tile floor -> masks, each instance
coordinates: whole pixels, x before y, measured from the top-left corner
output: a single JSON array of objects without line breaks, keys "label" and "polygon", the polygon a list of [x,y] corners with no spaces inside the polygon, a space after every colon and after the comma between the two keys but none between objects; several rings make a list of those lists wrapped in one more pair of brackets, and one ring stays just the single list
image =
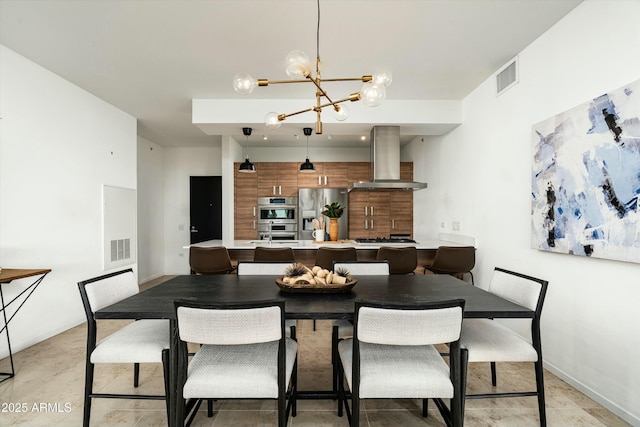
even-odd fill
[{"label": "tile floor", "polygon": [[[86,326],[80,325],[14,355],[17,376],[0,384],[0,426],[80,426],[82,422],[82,406]],[[562,427],[587,426],[609,427],[630,426],[622,420],[550,373],[545,372],[548,425]],[[312,321],[301,321],[298,326],[299,348],[299,389],[331,389],[330,343],[331,333],[331,321],[317,321],[317,330],[313,332]],[[511,399],[485,399],[468,401],[466,407],[465,426],[502,426],[506,427],[539,426],[536,398],[532,397]],[[166,426],[165,402],[103,399],[96,399],[92,406],[91,426]],[[445,426],[439,414],[432,403],[428,418],[421,418],[420,400],[377,400],[363,402],[361,425],[373,427]],[[277,426],[274,401],[224,401],[216,404],[213,418],[207,418],[204,404],[193,424],[195,426]],[[348,426],[347,418],[336,416],[336,401],[298,401],[298,416],[289,420],[289,426]],[[96,370],[96,391],[132,392],[132,367],[128,365],[99,366]],[[516,387],[521,390],[535,390],[533,372],[530,364],[503,364],[498,365],[498,388]],[[162,373],[160,365],[146,364],[141,367],[140,393],[162,394]],[[469,375],[469,392],[490,391],[489,364],[471,364]],[[98,326],[105,332],[121,326],[123,321],[105,321]],[[0,360],[0,371],[7,369],[8,359]]]}]

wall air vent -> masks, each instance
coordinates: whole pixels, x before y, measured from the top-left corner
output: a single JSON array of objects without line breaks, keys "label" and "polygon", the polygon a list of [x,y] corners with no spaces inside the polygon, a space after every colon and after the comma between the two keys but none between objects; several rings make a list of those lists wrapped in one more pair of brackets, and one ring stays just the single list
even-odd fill
[{"label": "wall air vent", "polygon": [[113,262],[124,260],[131,258],[130,243],[130,239],[125,239],[111,240],[111,255],[110,259],[112,263]]},{"label": "wall air vent", "polygon": [[518,71],[517,67],[518,61],[517,57],[500,69],[496,75],[496,85],[497,95],[499,95],[518,83]]}]

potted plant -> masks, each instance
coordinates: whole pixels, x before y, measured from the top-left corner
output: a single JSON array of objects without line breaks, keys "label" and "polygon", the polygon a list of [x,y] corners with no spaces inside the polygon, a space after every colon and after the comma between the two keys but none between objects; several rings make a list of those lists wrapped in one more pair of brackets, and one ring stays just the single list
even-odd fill
[{"label": "potted plant", "polygon": [[342,216],[344,211],[344,207],[338,202],[333,202],[333,203],[325,205],[324,209],[321,213],[326,216],[330,218],[329,231],[329,236],[331,241],[338,241],[339,229],[338,219]]}]

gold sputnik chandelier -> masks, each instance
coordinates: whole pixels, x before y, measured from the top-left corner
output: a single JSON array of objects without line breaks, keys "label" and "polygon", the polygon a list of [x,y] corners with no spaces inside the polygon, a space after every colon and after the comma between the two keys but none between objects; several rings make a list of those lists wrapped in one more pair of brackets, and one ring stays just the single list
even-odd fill
[{"label": "gold sputnik chandelier", "polygon": [[[322,126],[321,115],[323,108],[330,107],[334,110],[334,116],[337,121],[345,121],[349,115],[349,110],[345,103],[349,101],[353,102],[361,100],[366,106],[373,107],[380,105],[386,96],[386,88],[392,83],[392,75],[387,73],[351,78],[342,78],[322,79],[320,71],[319,40],[320,20],[320,7],[319,0],[317,0],[317,20],[316,43],[315,76],[312,74],[313,64],[305,52],[298,50],[291,51],[285,58],[286,72],[290,80],[253,79],[249,74],[243,73],[236,74],[233,79],[233,86],[235,91],[240,94],[245,95],[252,93],[256,86],[266,86],[275,84],[298,83],[314,83],[316,90],[316,101],[314,106],[295,112],[287,114],[279,114],[275,112],[268,113],[265,117],[265,125],[269,128],[279,128],[282,121],[292,116],[312,111],[316,113],[315,134],[322,134]],[[340,81],[360,81],[364,83],[360,91],[340,99],[332,99],[321,85],[326,82],[337,82]]]}]

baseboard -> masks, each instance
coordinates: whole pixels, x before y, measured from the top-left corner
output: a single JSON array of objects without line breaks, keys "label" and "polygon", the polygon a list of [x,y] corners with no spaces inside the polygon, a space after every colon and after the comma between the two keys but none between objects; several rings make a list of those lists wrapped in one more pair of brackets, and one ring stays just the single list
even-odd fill
[{"label": "baseboard", "polygon": [[159,278],[165,275],[163,273],[159,273],[145,278],[138,278],[138,284],[140,285]]},{"label": "baseboard", "polygon": [[578,381],[555,366],[545,361],[544,364],[544,368],[576,389],[625,421],[635,427],[640,427],[640,419],[610,400],[598,393],[594,390]]}]

